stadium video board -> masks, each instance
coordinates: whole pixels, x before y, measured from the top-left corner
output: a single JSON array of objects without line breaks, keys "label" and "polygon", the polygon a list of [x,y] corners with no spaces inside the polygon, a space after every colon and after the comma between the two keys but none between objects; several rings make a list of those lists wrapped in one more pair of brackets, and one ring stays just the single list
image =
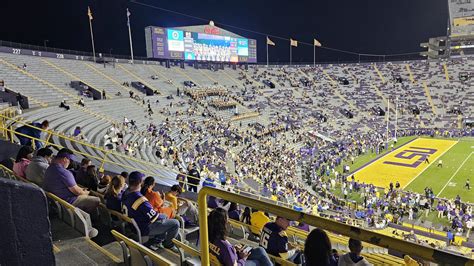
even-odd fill
[{"label": "stadium video board", "polygon": [[227,36],[218,34],[213,34],[216,32],[194,32],[178,29],[155,27],[149,27],[145,28],[147,52],[147,56],[151,58],[187,60],[194,61],[225,62],[240,63],[244,62],[249,63],[257,63],[256,48],[256,40],[250,39]]},{"label": "stadium video board", "polygon": [[449,4],[449,10],[451,29],[451,37],[457,37],[469,35],[474,35],[474,1],[468,0],[448,0]]}]

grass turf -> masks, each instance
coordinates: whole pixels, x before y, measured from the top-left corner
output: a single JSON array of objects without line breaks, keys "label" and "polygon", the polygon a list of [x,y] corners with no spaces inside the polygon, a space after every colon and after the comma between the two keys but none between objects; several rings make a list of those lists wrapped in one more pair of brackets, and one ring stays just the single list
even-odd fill
[{"label": "grass turf", "polygon": [[[342,164],[336,167],[336,170],[340,173],[342,173],[342,169],[343,165],[348,164],[350,165],[351,171],[352,172],[353,172],[360,168],[371,161],[375,159],[379,156],[382,156],[391,151],[389,147],[389,150],[384,150],[381,154],[377,154],[374,152],[367,152],[364,154],[355,158],[354,163],[355,164],[351,164],[349,160],[344,160]],[[394,144],[394,148],[396,148],[404,145],[408,142],[418,137],[414,136],[408,136],[406,137],[402,137],[398,138],[398,140],[396,144]],[[394,142],[392,141],[389,143],[391,144]]]},{"label": "grass turf", "polygon": [[458,193],[463,201],[474,202],[474,192],[472,188],[471,190],[463,189],[467,178],[471,179],[471,188],[474,177],[474,148],[474,139],[470,138],[465,139],[462,139],[441,157],[440,158],[443,162],[443,167],[437,167],[437,162],[431,162],[431,165],[421,174],[414,180],[409,185],[406,189],[412,191],[423,193],[425,187],[431,187],[436,195],[443,198],[455,198]]}]

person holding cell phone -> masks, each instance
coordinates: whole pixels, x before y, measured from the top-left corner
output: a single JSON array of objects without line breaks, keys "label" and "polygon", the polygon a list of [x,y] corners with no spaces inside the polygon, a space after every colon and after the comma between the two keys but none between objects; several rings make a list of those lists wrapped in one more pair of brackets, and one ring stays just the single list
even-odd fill
[{"label": "person holding cell phone", "polygon": [[211,212],[208,217],[208,221],[209,247],[210,255],[217,259],[222,265],[227,266],[240,265],[238,266],[251,265],[258,265],[262,266],[273,265],[264,249],[260,247],[256,248],[253,248],[240,245],[233,246],[227,239],[228,217],[227,211],[222,208],[218,207]]}]

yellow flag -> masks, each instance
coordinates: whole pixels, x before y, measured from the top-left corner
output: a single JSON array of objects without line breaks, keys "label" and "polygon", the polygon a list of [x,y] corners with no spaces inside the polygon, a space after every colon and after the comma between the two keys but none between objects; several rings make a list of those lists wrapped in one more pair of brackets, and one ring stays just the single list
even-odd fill
[{"label": "yellow flag", "polygon": [[267,38],[267,45],[275,46],[275,43],[271,40],[268,38],[268,35]]},{"label": "yellow flag", "polygon": [[298,41],[296,40],[290,39],[290,45],[296,47],[298,46]]},{"label": "yellow flag", "polygon": [[322,45],[318,40],[314,39],[314,46],[321,47]]},{"label": "yellow flag", "polygon": [[87,14],[90,20],[93,20],[92,13],[90,7],[88,7],[88,11]]}]

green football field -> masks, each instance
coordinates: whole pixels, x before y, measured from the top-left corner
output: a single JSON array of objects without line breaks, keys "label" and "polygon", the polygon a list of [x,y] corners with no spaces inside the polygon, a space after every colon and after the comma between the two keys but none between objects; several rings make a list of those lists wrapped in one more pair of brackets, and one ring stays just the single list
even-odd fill
[{"label": "green football field", "polygon": [[[465,138],[462,139],[439,158],[443,161],[443,168],[437,166],[437,162],[431,162],[431,165],[410,183],[406,189],[412,191],[423,193],[425,187],[431,187],[437,196],[443,198],[453,198],[460,194],[462,201],[474,202],[474,189],[472,189],[472,183],[474,180],[474,138]],[[471,182],[471,191],[464,188],[467,178],[469,178]]]}]

